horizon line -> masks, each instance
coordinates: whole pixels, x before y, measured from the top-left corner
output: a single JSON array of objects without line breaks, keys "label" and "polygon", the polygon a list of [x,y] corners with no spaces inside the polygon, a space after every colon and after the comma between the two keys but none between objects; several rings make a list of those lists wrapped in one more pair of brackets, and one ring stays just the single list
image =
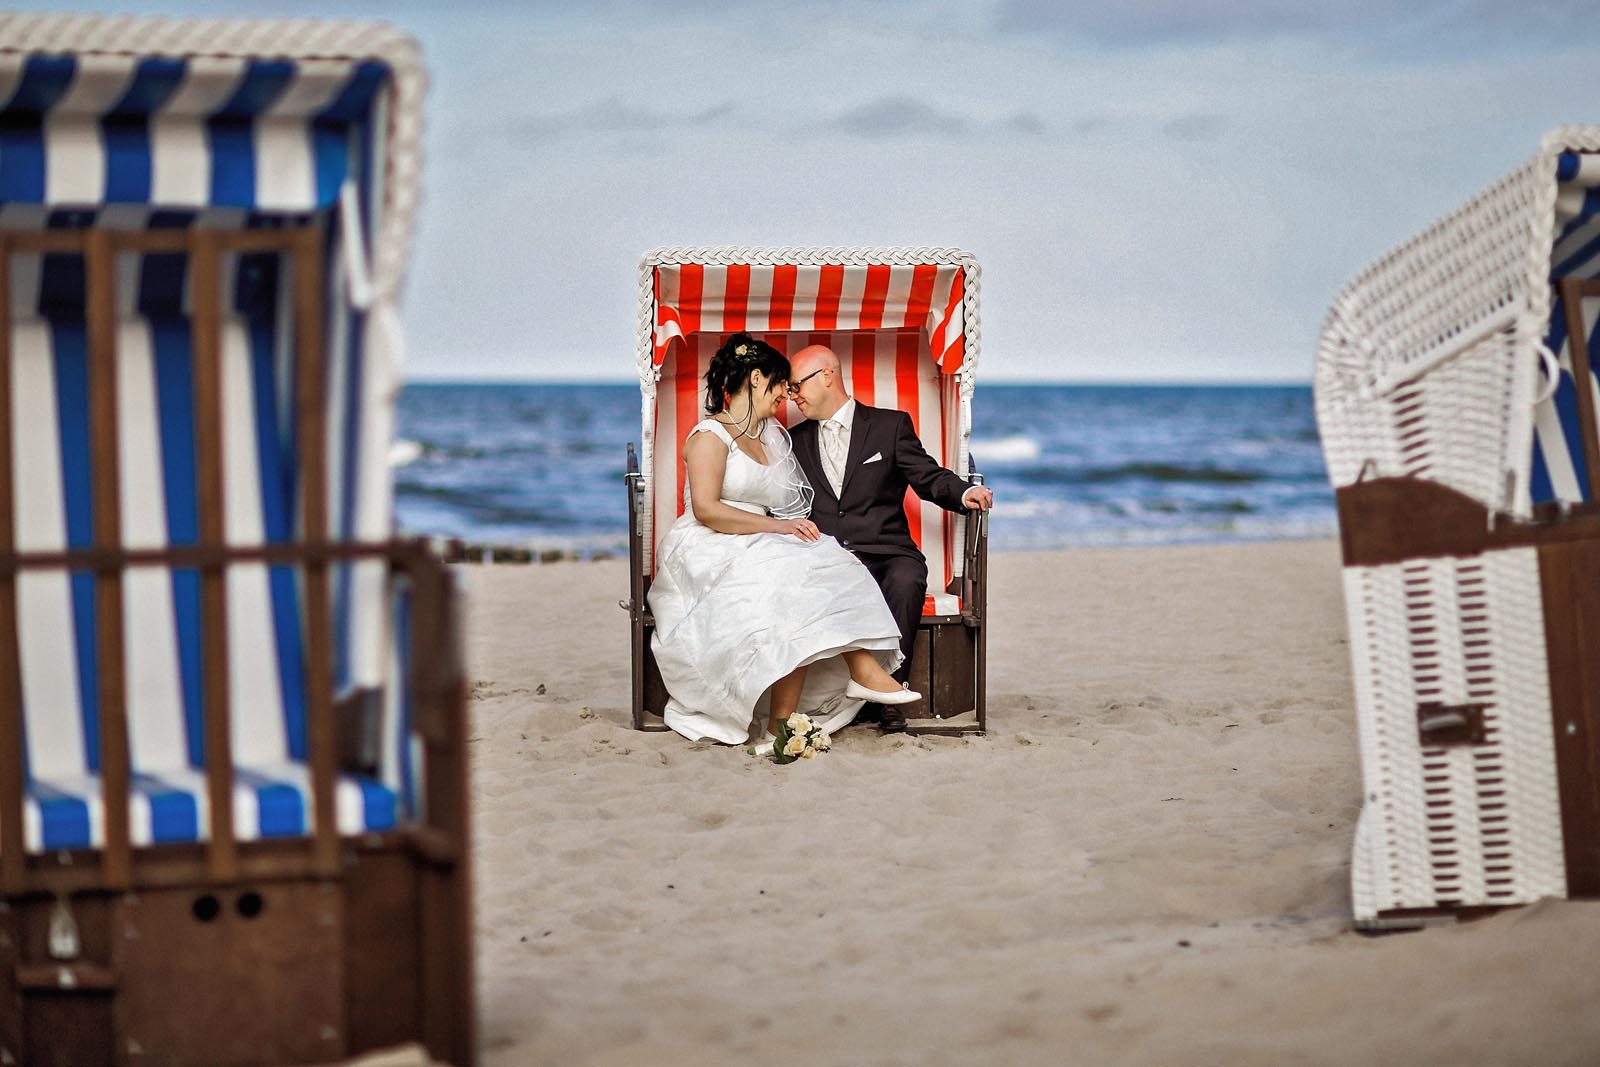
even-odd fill
[{"label": "horizon line", "polygon": [[[1311,378],[1270,378],[1120,379],[1039,377],[1035,378],[995,378],[981,383],[991,386],[1027,386],[1036,385],[1094,387],[1259,387],[1312,386]],[[420,375],[403,377],[402,385],[499,386],[638,386],[637,377],[578,378],[564,377],[456,377]]]}]

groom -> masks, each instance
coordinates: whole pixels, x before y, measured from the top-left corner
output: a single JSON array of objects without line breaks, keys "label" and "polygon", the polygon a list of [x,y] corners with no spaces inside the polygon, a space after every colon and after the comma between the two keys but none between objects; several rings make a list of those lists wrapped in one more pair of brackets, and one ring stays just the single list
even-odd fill
[{"label": "groom", "polygon": [[[970,485],[950,470],[940,467],[923,447],[906,412],[860,405],[845,390],[837,355],[825,345],[811,345],[792,356],[789,395],[806,419],[791,431],[796,457],[816,492],[811,518],[823,534],[833,535],[859,558],[876,580],[901,630],[903,662],[893,676],[903,684],[909,675],[911,653],[926,594],[928,575],[926,560],[911,537],[903,505],[907,487],[923,499],[952,511],[990,508],[993,497],[988,487]],[[887,733],[906,730],[903,709],[887,704],[882,707],[882,730]]]}]

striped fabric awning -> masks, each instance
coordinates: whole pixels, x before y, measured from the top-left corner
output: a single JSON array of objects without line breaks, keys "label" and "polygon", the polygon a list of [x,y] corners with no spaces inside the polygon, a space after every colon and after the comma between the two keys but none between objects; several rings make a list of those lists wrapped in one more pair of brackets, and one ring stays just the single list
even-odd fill
[{"label": "striped fabric awning", "polygon": [[240,208],[258,212],[307,212],[331,207],[347,177],[366,171],[359,154],[371,150],[361,131],[391,70],[375,60],[246,58],[239,56],[170,57],[96,53],[62,54],[0,52],[0,203],[69,207],[134,204],[173,209]]},{"label": "striped fabric awning", "polygon": [[962,365],[964,350],[964,272],[958,264],[852,265],[736,264],[665,264],[655,267],[654,365],[661,367],[673,338],[685,338],[700,332],[835,331],[919,328],[927,331],[933,360],[944,374],[954,374]]},{"label": "striped fabric awning", "polygon": [[[1546,342],[1560,369],[1560,379],[1551,395],[1535,408],[1533,460],[1530,473],[1530,499],[1535,503],[1555,501],[1573,505],[1589,499],[1589,459],[1585,454],[1576,381],[1574,377],[1568,312],[1559,291],[1553,296]],[[1562,152],[1557,167],[1556,232],[1550,256],[1550,281],[1553,286],[1564,278],[1593,279],[1600,276],[1600,154]],[[1591,366],[1600,352],[1600,298],[1583,300],[1582,314]],[[1596,403],[1600,406],[1600,389],[1591,378]]]}]

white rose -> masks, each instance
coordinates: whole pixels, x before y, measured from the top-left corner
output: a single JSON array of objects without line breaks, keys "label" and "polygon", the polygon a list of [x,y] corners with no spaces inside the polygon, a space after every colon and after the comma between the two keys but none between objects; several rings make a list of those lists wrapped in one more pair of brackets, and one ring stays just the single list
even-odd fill
[{"label": "white rose", "polygon": [[831,737],[825,733],[819,732],[817,736],[812,742],[812,745],[820,751],[828,751],[831,747]]},{"label": "white rose", "polygon": [[818,750],[813,747],[806,747],[801,754],[802,758],[809,759],[815,758]]},{"label": "white rose", "polygon": [[809,732],[813,726],[812,722],[806,714],[797,712],[790,715],[787,720],[791,733],[798,736],[803,736]]},{"label": "white rose", "polygon": [[808,751],[804,737],[798,735],[790,738],[784,747],[784,754],[790,756],[797,756],[802,754],[802,752]]}]

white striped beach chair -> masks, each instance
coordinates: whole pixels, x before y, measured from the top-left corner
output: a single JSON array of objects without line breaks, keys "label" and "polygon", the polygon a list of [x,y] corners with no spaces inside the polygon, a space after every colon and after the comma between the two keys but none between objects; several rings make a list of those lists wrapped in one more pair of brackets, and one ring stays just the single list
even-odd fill
[{"label": "white striped beach chair", "polygon": [[0,16],[0,596],[0,1052],[0,1063],[315,1063],[412,1039],[457,1064],[474,1059],[463,699],[449,577],[420,545],[393,540],[388,453],[400,344],[396,303],[415,204],[422,67],[413,41],[381,25]]},{"label": "white striped beach chair", "polygon": [[[851,394],[866,404],[906,411],[931,457],[962,476],[983,480],[968,468],[972,394],[978,359],[978,264],[970,254],[954,249],[914,248],[871,249],[853,248],[766,249],[724,247],[656,250],[643,257],[638,280],[640,314],[637,359],[642,395],[642,447],[637,457],[629,445],[630,554],[634,724],[641,729],[664,729],[660,716],[667,699],[650,650],[651,619],[646,601],[657,541],[683,511],[684,470],[680,449],[691,427],[704,416],[704,376],[715,350],[735,332],[746,331],[788,353],[818,342],[838,353]],[[960,733],[984,731],[986,513],[970,521],[907,493],[908,526],[929,564],[929,593],[912,661],[912,687],[927,694],[923,702],[908,707],[908,728],[914,732]],[[790,402],[780,419],[789,426],[801,417]]]},{"label": "white striped beach chair", "polygon": [[1328,316],[1318,350],[1315,387],[1319,426],[1339,511],[1365,795],[1352,860],[1353,913],[1363,927],[1411,925],[1549,897],[1600,895],[1600,692],[1593,666],[1600,651],[1600,439],[1596,432],[1597,389],[1593,367],[1600,296],[1600,126],[1552,130],[1533,159],[1363,272],[1340,296]]}]

